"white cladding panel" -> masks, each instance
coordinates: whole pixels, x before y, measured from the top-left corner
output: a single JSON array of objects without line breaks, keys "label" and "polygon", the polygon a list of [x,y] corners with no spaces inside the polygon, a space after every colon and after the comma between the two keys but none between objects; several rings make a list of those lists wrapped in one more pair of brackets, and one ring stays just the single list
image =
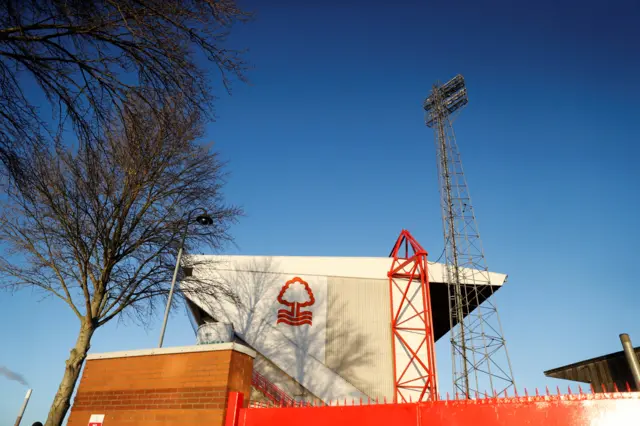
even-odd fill
[{"label": "white cladding panel", "polygon": [[328,277],[327,345],[326,354],[326,365],[370,397],[392,398],[394,389],[391,344],[389,285],[388,280],[378,280],[354,278]]}]

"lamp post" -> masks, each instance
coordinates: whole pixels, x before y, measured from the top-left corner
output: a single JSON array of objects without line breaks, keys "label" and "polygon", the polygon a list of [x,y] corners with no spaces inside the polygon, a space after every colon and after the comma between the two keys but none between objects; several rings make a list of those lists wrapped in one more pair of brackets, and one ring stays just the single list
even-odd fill
[{"label": "lamp post", "polygon": [[32,389],[28,389],[22,406],[21,407],[19,414],[15,423],[14,426],[19,426],[23,417],[25,411],[30,398],[32,393]]},{"label": "lamp post", "polygon": [[187,235],[189,223],[191,222],[192,214],[200,209],[203,213],[196,217],[196,222],[204,226],[209,226],[213,224],[213,219],[209,216],[204,208],[196,208],[189,213],[179,248],[171,285],[161,330],[158,348],[162,347],[171,304],[173,295],[178,272],[180,265],[184,243]]}]

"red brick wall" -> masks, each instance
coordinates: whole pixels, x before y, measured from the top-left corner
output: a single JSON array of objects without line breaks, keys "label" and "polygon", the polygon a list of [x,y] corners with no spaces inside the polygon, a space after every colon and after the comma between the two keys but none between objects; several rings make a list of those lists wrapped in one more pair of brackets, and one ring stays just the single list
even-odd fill
[{"label": "red brick wall", "polygon": [[88,360],[86,364],[68,422],[68,426],[87,426],[90,414],[105,414],[104,426],[127,425],[133,426],[144,425],[164,426],[183,425],[222,425],[228,392],[233,391],[242,392],[248,399],[250,394],[253,359],[246,354],[230,350],[219,351],[193,352]]}]

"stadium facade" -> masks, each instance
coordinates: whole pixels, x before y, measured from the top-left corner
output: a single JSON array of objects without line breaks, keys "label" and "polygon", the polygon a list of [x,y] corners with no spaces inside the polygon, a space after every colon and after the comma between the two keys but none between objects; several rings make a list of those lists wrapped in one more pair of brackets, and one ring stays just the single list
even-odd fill
[{"label": "stadium facade", "polygon": [[[233,328],[234,338],[257,351],[254,370],[298,400],[334,400],[368,398],[392,399],[394,392],[394,365],[402,353],[393,353],[391,330],[390,282],[387,276],[392,260],[386,257],[218,256],[190,256],[181,285],[185,289],[189,307],[200,330]],[[449,331],[449,303],[444,264],[428,263],[434,340],[444,337]],[[504,284],[508,276],[498,273],[490,273],[491,289],[488,285],[478,291],[480,303]],[[195,291],[201,285],[223,288],[223,295],[214,297],[211,292]],[[251,401],[260,401],[260,395],[256,391]]]}]

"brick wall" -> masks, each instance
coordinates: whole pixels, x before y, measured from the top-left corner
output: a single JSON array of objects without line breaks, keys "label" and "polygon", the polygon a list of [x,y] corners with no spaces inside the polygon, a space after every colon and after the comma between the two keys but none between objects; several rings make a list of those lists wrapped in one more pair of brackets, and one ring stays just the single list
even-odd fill
[{"label": "brick wall", "polygon": [[68,426],[87,426],[90,414],[105,414],[104,426],[126,425],[133,426],[152,425],[156,426],[191,425],[222,425],[229,391],[239,391],[249,398],[251,387],[251,377],[254,352],[236,344],[222,344],[138,351],[130,353],[93,355],[88,358],[69,417]]}]

